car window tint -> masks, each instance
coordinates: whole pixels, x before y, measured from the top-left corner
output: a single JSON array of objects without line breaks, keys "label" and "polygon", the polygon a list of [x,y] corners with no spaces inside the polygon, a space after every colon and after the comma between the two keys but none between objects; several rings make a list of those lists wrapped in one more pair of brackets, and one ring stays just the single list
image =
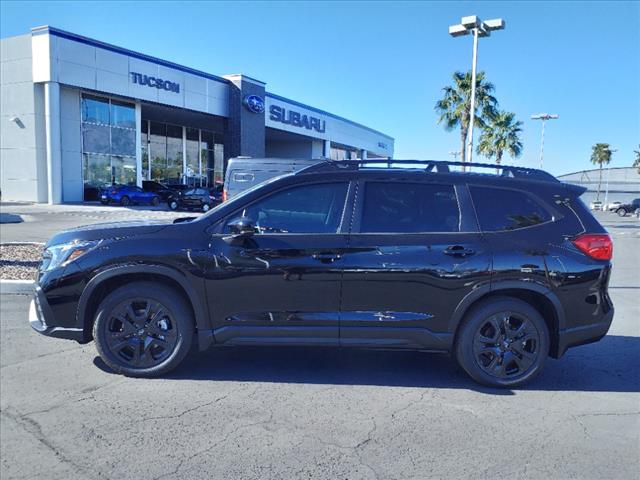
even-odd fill
[{"label": "car window tint", "polygon": [[513,230],[535,225],[549,221],[552,217],[550,213],[527,193],[513,190],[486,187],[470,186],[470,189],[481,229],[485,231],[496,231]]},{"label": "car window tint", "polygon": [[255,221],[258,233],[264,234],[273,233],[336,233],[340,226],[348,185],[347,183],[327,183],[293,187],[273,194],[249,206],[243,211],[243,215]]},{"label": "car window tint", "polygon": [[460,232],[460,212],[455,191],[453,185],[442,185],[422,183],[388,182],[370,182],[365,185],[364,203],[360,231],[364,233],[407,233],[430,232]]}]

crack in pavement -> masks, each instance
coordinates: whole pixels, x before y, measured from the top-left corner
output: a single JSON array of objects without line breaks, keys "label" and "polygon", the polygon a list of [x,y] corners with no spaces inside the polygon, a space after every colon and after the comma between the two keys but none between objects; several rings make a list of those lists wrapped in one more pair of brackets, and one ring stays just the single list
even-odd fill
[{"label": "crack in pavement", "polygon": [[232,393],[229,393],[212,401],[193,407],[183,411],[178,414],[168,415],[163,415],[151,417],[147,417],[133,423],[139,423],[154,420],[163,420],[174,419],[179,418],[187,414],[192,412],[206,407],[220,402],[229,397]]},{"label": "crack in pavement", "polygon": [[33,420],[18,412],[12,413],[6,409],[0,411],[0,415],[3,415],[22,428],[34,438],[64,464],[69,465],[76,473],[81,474],[85,478],[92,478],[105,477],[99,470],[96,476],[93,470],[79,464],[72,460],[67,456],[57,447],[53,443],[44,433],[41,426],[37,421]]},{"label": "crack in pavement", "polygon": [[224,436],[222,439],[208,447],[199,451],[188,457],[179,461],[174,470],[153,478],[153,480],[159,480],[173,475],[177,475],[179,471],[185,463],[189,462],[194,458],[211,451],[219,445],[227,441],[234,434],[241,430],[264,424],[269,423],[273,420],[274,412],[270,409],[270,414],[268,419],[239,426],[235,428]]}]

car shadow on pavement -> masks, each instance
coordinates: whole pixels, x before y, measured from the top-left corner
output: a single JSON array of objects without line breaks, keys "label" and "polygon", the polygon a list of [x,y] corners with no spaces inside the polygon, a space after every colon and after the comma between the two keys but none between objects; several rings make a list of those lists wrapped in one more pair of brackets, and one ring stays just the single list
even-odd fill
[{"label": "car shadow on pavement", "polygon": [[[216,348],[189,356],[181,366],[164,378],[175,380],[225,381],[386,386],[469,389],[491,394],[511,395],[513,391],[479,386],[464,373],[452,357],[446,355],[407,351],[383,351],[310,347],[230,347]],[[576,347],[559,360],[549,358],[542,373],[534,380],[518,390],[618,392],[640,392],[640,337],[620,336],[611,335],[594,344]],[[112,372],[97,356],[93,363],[103,371]]]}]

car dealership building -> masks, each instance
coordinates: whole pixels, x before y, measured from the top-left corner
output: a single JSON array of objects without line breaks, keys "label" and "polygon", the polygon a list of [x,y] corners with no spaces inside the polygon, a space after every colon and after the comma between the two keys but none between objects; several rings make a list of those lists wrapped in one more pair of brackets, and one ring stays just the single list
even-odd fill
[{"label": "car dealership building", "polygon": [[50,27],[33,28],[31,34],[1,39],[1,123],[0,187],[3,199],[54,203],[84,201],[85,191],[110,183],[141,185],[143,180],[155,180],[167,183],[210,185],[222,179],[226,160],[235,156],[303,158],[392,158],[394,147],[394,138],[363,125],[308,105],[267,92],[263,82],[244,75],[217,76]]}]

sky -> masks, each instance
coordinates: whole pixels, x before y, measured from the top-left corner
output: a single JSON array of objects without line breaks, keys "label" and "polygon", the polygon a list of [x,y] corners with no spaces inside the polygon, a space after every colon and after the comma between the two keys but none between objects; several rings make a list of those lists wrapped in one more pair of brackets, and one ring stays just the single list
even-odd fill
[{"label": "sky", "polygon": [[342,116],[395,137],[395,158],[453,159],[449,152],[459,150],[459,130],[448,132],[438,123],[434,106],[454,72],[471,69],[472,37],[450,38],[447,26],[459,23],[462,16],[477,15],[482,19],[504,18],[507,28],[479,41],[478,67],[494,85],[500,108],[514,112],[523,123],[523,153],[519,159],[506,158],[503,163],[538,167],[541,125],[529,116],[542,112],[559,114],[559,119],[546,123],[544,168],[557,175],[590,168],[591,146],[598,142],[610,143],[614,151],[611,167],[630,166],[640,143],[640,2],[288,2],[188,2],[166,1],[113,2],[16,2],[0,1],[0,33],[2,38],[28,33],[32,27],[46,24],[217,75],[242,73],[266,82],[267,90]]}]

